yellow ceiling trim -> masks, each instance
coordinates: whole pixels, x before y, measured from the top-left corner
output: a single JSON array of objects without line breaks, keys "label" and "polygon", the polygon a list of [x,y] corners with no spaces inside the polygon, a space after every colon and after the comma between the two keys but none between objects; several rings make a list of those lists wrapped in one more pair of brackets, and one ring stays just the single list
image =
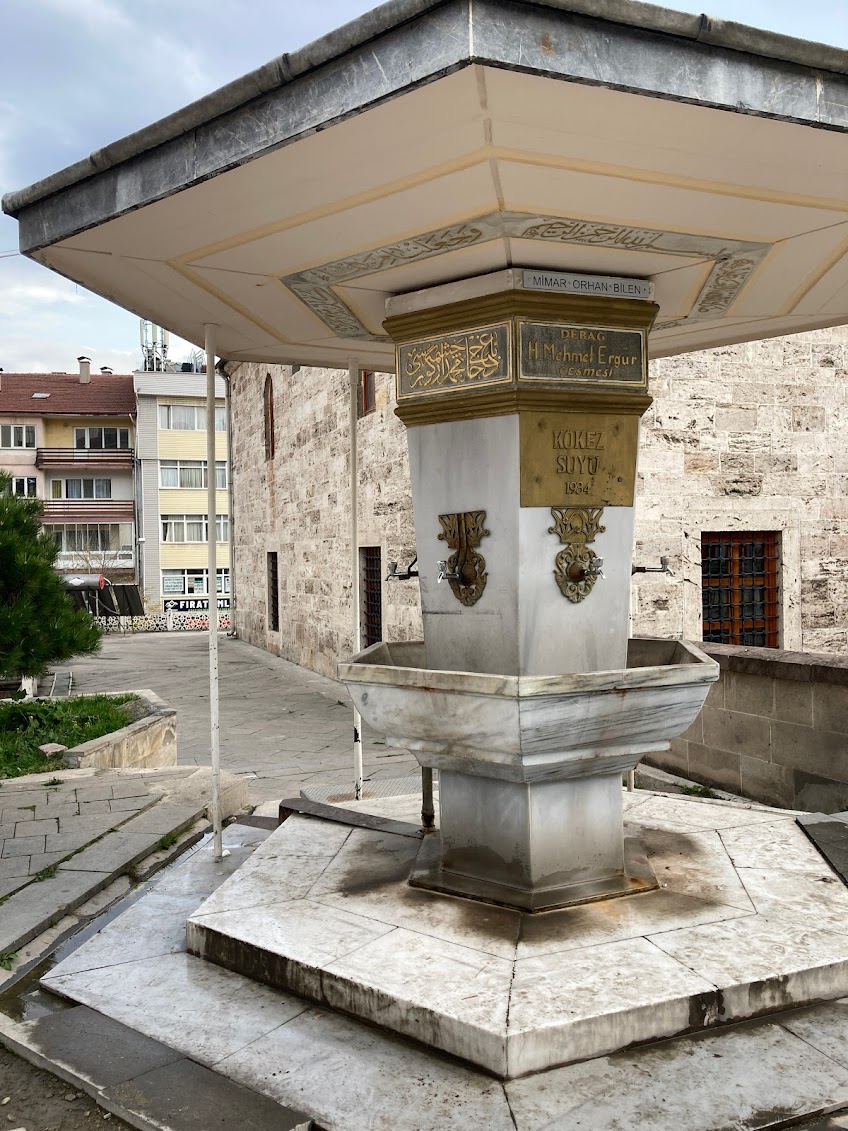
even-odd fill
[{"label": "yellow ceiling trim", "polygon": [[244,307],[236,300],[197,273],[189,267],[175,260],[168,260],[167,265],[187,280],[200,288],[221,302],[228,308],[239,314],[284,345],[290,345],[289,339],[285,338],[279,331]]},{"label": "yellow ceiling trim", "polygon": [[546,156],[531,152],[496,146],[491,154],[497,159],[513,163],[605,176],[617,179],[633,180],[642,183],[680,188],[770,203],[790,205],[844,213],[848,211],[848,200],[837,198],[822,198],[793,193],[780,193],[763,187],[757,188],[670,174],[662,176],[637,168],[562,157]]},{"label": "yellow ceiling trim", "polygon": [[779,315],[788,316],[794,313],[800,303],[806,296],[848,253],[848,235],[837,247],[824,265],[813,271],[796,290],[784,306],[779,310]]}]

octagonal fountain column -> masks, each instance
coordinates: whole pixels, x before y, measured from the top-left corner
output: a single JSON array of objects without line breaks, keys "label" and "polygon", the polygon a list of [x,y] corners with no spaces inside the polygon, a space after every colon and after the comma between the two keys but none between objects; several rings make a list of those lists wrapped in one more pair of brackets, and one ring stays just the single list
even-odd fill
[{"label": "octagonal fountain column", "polygon": [[[407,427],[424,630],[424,646],[377,645],[339,669],[364,717],[386,734],[389,742],[412,749],[422,764],[440,769],[441,836],[427,839],[413,883],[534,910],[653,886],[653,875],[636,852],[625,853],[620,776],[647,751],[667,746],[672,717],[678,734],[695,718],[713,674],[690,650],[675,663],[668,649],[639,657],[636,670],[628,670],[629,602],[639,421],[651,401],[647,391],[647,333],[658,308],[649,300],[619,296],[650,290],[638,281],[607,281],[603,297],[532,288],[557,279],[540,272],[511,271],[390,300],[385,328],[396,343],[398,415]],[[662,667],[686,669],[663,688]]]}]

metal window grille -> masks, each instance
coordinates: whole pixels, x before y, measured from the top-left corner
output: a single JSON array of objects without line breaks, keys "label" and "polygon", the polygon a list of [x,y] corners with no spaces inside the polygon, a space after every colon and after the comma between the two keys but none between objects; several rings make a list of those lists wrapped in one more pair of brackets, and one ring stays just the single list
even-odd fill
[{"label": "metal window grille", "polygon": [[272,377],[267,373],[264,389],[264,431],[265,459],[270,460],[274,458],[275,452],[274,396]]},{"label": "metal window grille", "polygon": [[379,547],[364,547],[359,549],[362,574],[362,622],[361,629],[365,648],[382,640],[383,631],[382,624],[382,580],[381,551]]},{"label": "metal window grille", "polygon": [[278,554],[274,552],[268,552],[267,558],[268,604],[268,628],[272,631],[279,631],[279,588],[278,565]]},{"label": "metal window grille", "polygon": [[775,532],[706,532],[701,535],[702,565],[703,640],[709,642],[775,648],[779,646],[779,534]]}]

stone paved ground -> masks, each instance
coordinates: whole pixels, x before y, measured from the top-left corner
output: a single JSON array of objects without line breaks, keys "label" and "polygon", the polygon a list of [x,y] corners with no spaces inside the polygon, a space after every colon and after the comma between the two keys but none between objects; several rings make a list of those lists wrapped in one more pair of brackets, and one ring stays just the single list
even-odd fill
[{"label": "stone paved ground", "polygon": [[[164,767],[158,770],[68,770],[53,774],[30,775],[0,782],[0,956],[19,955],[22,947],[79,909],[120,876],[135,874],[136,866],[180,842],[198,826],[207,827],[206,810],[210,798],[211,776],[208,769],[192,767]],[[244,781],[222,774],[222,803],[225,815],[242,809],[247,799]],[[0,984],[6,978],[0,969]]]},{"label": "stone paved ground", "polygon": [[[250,797],[254,804],[296,795],[304,785],[352,782],[352,709],[344,686],[245,643],[219,636],[221,765],[228,772],[250,775]],[[80,693],[150,688],[178,711],[178,757],[181,764],[209,766],[208,638],[205,633],[147,634],[105,637],[101,655],[73,661],[74,691]],[[365,775],[370,778],[397,777],[418,773],[418,764],[410,754],[390,749],[367,727],[363,730]]]}]

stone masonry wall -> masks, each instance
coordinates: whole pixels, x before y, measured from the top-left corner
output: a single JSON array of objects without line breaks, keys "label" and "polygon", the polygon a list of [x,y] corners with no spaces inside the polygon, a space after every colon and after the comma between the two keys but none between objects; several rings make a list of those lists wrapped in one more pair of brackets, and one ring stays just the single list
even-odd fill
[{"label": "stone masonry wall", "polygon": [[848,642],[848,328],[842,327],[653,361],[650,372],[650,391],[655,399],[645,418],[641,436],[634,563],[654,565],[662,554],[669,555],[674,575],[638,575],[633,584],[634,632],[700,640],[700,531],[764,530],[781,532],[782,584],[782,647],[822,652],[845,652]]},{"label": "stone masonry wall", "polygon": [[721,679],[712,685],[703,710],[686,733],[672,742],[670,751],[652,756],[645,760],[670,772],[771,805],[822,812],[839,812],[848,805],[848,658],[776,650],[707,644],[703,647],[721,666]]},{"label": "stone masonry wall", "polygon": [[[242,364],[233,371],[232,402],[236,630],[243,639],[323,674],[335,677],[337,660],[352,653],[352,624],[350,568],[349,448],[348,372],[304,367],[293,375],[290,367]],[[393,376],[376,374],[376,410],[358,421],[359,461],[359,545],[381,547],[384,576],[389,560],[398,560],[402,569],[415,555],[405,430],[394,414]],[[401,640],[421,637],[421,621],[416,582],[383,582],[383,626],[386,639]],[[266,553],[278,552],[280,588],[280,631],[268,629]],[[263,393],[267,373],[274,383],[275,459],[265,460]]]},{"label": "stone masonry wall", "polygon": [[[633,587],[633,633],[700,640],[700,532],[773,529],[781,532],[782,646],[789,649],[839,653],[848,650],[848,332],[844,327],[659,360],[651,362],[651,391],[655,399],[643,422],[640,453],[635,562],[651,566],[668,554],[673,573],[636,576]],[[232,399],[236,629],[244,639],[324,674],[334,675],[336,661],[351,650],[348,418],[347,372],[332,370],[244,364],[232,367]],[[415,554],[405,432],[394,414],[394,380],[389,374],[377,374],[376,411],[360,419],[360,546],[380,546],[384,576],[389,559],[404,567]],[[390,640],[413,639],[422,633],[415,581],[383,583],[383,635]],[[281,592],[279,633],[267,629],[266,553],[278,552]],[[263,457],[263,387],[268,372],[274,381],[276,453],[272,462]]]}]

